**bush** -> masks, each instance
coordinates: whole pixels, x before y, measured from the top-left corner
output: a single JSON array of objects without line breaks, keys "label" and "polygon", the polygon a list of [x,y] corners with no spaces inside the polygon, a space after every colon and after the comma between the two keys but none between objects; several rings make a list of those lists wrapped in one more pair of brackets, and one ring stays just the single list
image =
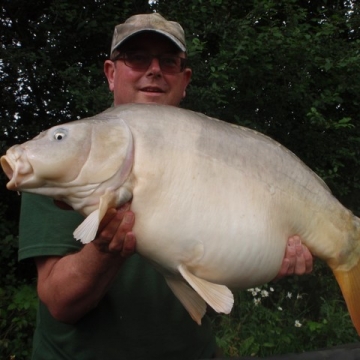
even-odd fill
[{"label": "bush", "polygon": [[17,262],[17,246],[18,244],[17,237],[11,233],[17,233],[17,228],[16,221],[13,222],[5,218],[6,207],[2,204],[0,208],[0,245],[2,250],[0,254],[0,261],[2,265],[0,269],[0,337],[1,359],[8,360],[26,360],[30,358],[32,337],[34,329],[36,313],[37,301],[36,291],[33,278],[35,274],[34,270],[33,263],[25,263],[19,266]]},{"label": "bush", "polygon": [[0,347],[2,350],[2,359],[21,360],[29,359],[31,352],[32,337],[34,330],[37,302],[36,292],[34,287],[26,284],[17,284],[17,286],[8,286],[0,288],[0,331],[1,335],[0,340]]},{"label": "bush", "polygon": [[342,344],[358,341],[358,337],[352,323],[342,296],[335,280],[326,266],[322,263],[317,265],[312,275],[286,278],[276,283],[270,284],[236,293],[236,305],[230,315],[216,315],[213,321],[218,344],[223,350],[226,356],[268,356],[277,354],[296,353],[316,350]]}]

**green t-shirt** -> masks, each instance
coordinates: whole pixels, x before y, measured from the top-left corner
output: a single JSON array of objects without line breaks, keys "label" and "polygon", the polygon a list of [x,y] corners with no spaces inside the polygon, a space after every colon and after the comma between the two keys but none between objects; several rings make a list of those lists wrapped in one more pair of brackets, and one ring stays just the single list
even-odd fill
[{"label": "green t-shirt", "polygon": [[[205,316],[201,327],[195,323],[168,287],[163,277],[138,255],[134,255],[125,262],[112,286],[96,308],[90,312],[74,325],[65,324],[57,321],[52,317],[44,304],[39,303],[33,346],[33,360],[69,360],[166,359],[187,359],[210,358],[215,350],[215,341],[211,331],[209,319]],[[63,256],[81,249],[81,243],[74,240],[72,233],[74,229],[83,219],[77,212],[58,209],[50,199],[39,195],[23,194],[20,223],[20,237],[19,260],[41,256]]]}]

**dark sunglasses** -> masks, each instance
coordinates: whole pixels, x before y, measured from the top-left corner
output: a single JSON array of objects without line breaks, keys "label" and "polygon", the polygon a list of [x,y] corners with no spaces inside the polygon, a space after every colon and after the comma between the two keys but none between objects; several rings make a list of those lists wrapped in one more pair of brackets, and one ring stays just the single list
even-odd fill
[{"label": "dark sunglasses", "polygon": [[179,73],[183,72],[186,66],[187,60],[179,56],[169,54],[159,55],[154,55],[144,52],[135,51],[133,52],[125,52],[118,55],[112,60],[115,61],[119,60],[123,61],[125,65],[135,70],[143,71],[148,69],[154,58],[158,59],[160,68],[164,73],[173,74]]}]

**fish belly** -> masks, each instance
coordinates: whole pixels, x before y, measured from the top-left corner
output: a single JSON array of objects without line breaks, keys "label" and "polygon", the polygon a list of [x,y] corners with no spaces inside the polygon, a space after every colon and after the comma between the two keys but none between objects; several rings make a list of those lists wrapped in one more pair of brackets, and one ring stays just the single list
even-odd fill
[{"label": "fish belly", "polygon": [[269,281],[274,278],[280,269],[288,237],[298,234],[315,255],[328,260],[340,252],[349,229],[342,226],[344,216],[351,220],[352,215],[333,197],[324,183],[307,167],[289,151],[274,141],[251,130],[223,123],[195,113],[174,110],[169,118],[167,112],[152,119],[144,115],[127,119],[135,140],[135,155],[133,173],[135,180],[132,208],[136,217],[135,231],[138,251],[162,268],[164,272],[177,274],[179,264],[184,265],[195,275],[204,279],[232,287],[244,288]]},{"label": "fish belly", "polygon": [[168,272],[177,273],[179,264],[185,265],[194,275],[212,282],[238,288],[246,288],[267,282],[274,278],[278,272],[284,255],[287,238],[295,233],[290,223],[280,216],[272,216],[279,211],[282,203],[276,199],[280,195],[269,187],[257,182],[242,172],[216,164],[217,177],[209,175],[209,165],[201,169],[196,166],[197,175],[192,171],[185,171],[170,180],[164,174],[154,182],[158,186],[150,188],[139,184],[134,190],[134,198],[132,206],[136,219],[134,230],[137,237],[137,249],[144,256],[150,259]]}]

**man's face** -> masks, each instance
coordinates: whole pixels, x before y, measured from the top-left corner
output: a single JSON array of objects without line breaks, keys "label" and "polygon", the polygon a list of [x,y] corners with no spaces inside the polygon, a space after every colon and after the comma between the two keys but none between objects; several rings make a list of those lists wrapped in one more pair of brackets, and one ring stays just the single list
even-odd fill
[{"label": "man's face", "polygon": [[[190,81],[191,75],[191,69],[187,68],[181,73],[172,74],[164,73],[161,69],[157,58],[153,58],[152,62],[147,70],[136,70],[129,67],[121,60],[113,61],[109,60],[105,61],[104,70],[109,84],[109,88],[114,94],[114,105],[130,103],[151,103],[164,104],[178,106],[181,100],[185,95],[186,88]],[[120,49],[120,53],[127,50],[145,52],[153,55],[174,54],[182,57],[186,57],[184,53],[178,50],[174,44],[164,36],[154,33],[149,32],[137,35],[127,41]]]}]

